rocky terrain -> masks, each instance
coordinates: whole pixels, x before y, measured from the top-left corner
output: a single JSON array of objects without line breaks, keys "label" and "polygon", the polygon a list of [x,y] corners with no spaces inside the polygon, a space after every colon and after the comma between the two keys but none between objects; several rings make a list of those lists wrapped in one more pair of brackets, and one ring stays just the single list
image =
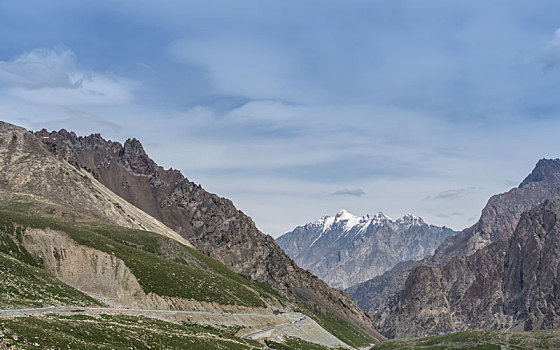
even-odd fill
[{"label": "rocky terrain", "polygon": [[[516,262],[511,258],[516,246],[528,243],[518,241],[524,235],[523,228],[531,216],[536,223],[540,214],[529,210],[551,198],[558,198],[560,193],[560,160],[543,160],[539,161],[531,174],[519,186],[503,194],[493,196],[485,207],[477,224],[444,241],[433,256],[416,263],[401,264],[397,270],[358,285],[349,290],[360,306],[373,314],[384,334],[392,337],[430,334],[445,331],[484,327],[499,329],[514,327],[525,329],[550,328],[540,315],[539,322],[531,321],[530,313],[517,314],[530,300],[529,296],[552,292],[549,286],[545,291],[538,288],[525,295],[512,291],[510,266],[529,261],[536,263],[543,258],[526,251],[526,256]],[[518,272],[522,281],[516,281],[524,286],[539,284],[534,275]],[[541,299],[539,306],[540,312],[554,315],[556,306]],[[550,212],[556,202],[552,200],[534,210]],[[369,296],[372,292],[390,297],[384,300]],[[547,260],[558,254],[553,250],[547,252]],[[546,226],[545,222],[540,222],[532,227],[537,228],[539,224]],[[511,299],[518,300],[512,307]],[[529,275],[531,280],[525,281]]]},{"label": "rocky terrain", "polygon": [[518,187],[504,193],[492,196],[482,211],[481,217],[476,224],[469,228],[464,230],[458,235],[447,239],[438,247],[432,261],[437,264],[445,262],[454,256],[471,254],[491,243],[510,238],[517,224],[522,213],[551,198],[560,198],[560,159],[540,159],[530,175],[526,177]]},{"label": "rocky terrain", "polygon": [[[54,156],[64,160],[80,172],[86,172],[120,197],[159,220],[182,236],[198,249],[223,263],[234,271],[244,275],[255,281],[268,283],[281,292],[284,296],[310,310],[314,310],[325,326],[331,324],[325,319],[335,319],[337,324],[351,326],[373,337],[381,338],[375,329],[371,318],[358,308],[347,293],[331,288],[315,276],[295,264],[282,250],[273,238],[260,232],[250,218],[235,208],[231,201],[205,191],[201,186],[189,181],[178,171],[172,169],[166,170],[156,164],[148,157],[139,141],[130,138],[123,144],[104,140],[99,134],[81,138],[68,131],[50,132],[43,130],[34,134]],[[331,332],[340,326],[332,326]]]},{"label": "rocky terrain", "polygon": [[184,244],[189,244],[185,239],[163,224],[114,194],[96,180],[87,172],[72,166],[67,162],[60,161],[45,149],[44,144],[31,133],[22,128],[0,121],[0,190],[25,193],[39,196],[57,204],[63,205],[89,217],[127,227],[149,230],[160,233],[177,240]]},{"label": "rocky terrain", "polygon": [[421,266],[412,270],[407,279],[403,290],[391,300],[380,325],[390,336],[406,335],[420,336],[427,333],[486,328],[497,329],[537,330],[559,328],[560,295],[557,275],[560,265],[560,200],[552,199],[523,214],[511,239],[498,241],[487,246],[468,256],[453,257],[447,264],[440,267]]},{"label": "rocky terrain", "polygon": [[429,255],[433,255],[438,245],[446,238],[458,233],[448,228],[426,224],[420,217],[410,214],[398,219],[394,220],[380,213],[358,217],[342,209],[334,216],[324,216],[319,220],[300,226],[276,239],[278,243],[291,258],[300,266],[309,270],[334,287],[344,289],[382,274],[401,262],[411,260],[418,260]]}]

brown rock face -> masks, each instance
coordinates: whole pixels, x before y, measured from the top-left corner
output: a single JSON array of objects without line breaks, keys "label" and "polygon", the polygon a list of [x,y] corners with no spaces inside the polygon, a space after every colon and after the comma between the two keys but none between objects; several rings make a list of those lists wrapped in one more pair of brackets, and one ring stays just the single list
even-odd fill
[{"label": "brown rock face", "polygon": [[122,226],[153,231],[188,244],[185,239],[163,224],[114,194],[84,170],[79,169],[56,157],[44,148],[44,144],[31,133],[22,128],[0,121],[0,190],[26,193],[43,197],[55,203],[73,208],[86,216]]},{"label": "brown rock face", "polygon": [[560,264],[560,200],[552,199],[523,214],[510,240],[503,240],[493,243],[469,256],[454,257],[446,264],[440,267],[419,266],[411,271],[402,290],[392,299],[379,317],[381,321],[379,326],[389,337],[412,336],[478,328],[507,329],[511,328],[525,330],[560,328],[560,282],[558,275]]},{"label": "brown rock face", "polygon": [[517,224],[522,213],[551,198],[560,198],[560,159],[540,159],[531,174],[522,182],[518,188],[514,188],[507,192],[492,196],[482,211],[479,221],[471,227],[464,230],[459,235],[449,238],[443,242],[434,255],[434,263],[440,264],[455,256],[472,254],[490,243],[510,238]]},{"label": "brown rock face", "polygon": [[135,139],[127,140],[124,145],[116,142],[106,141],[97,134],[86,137],[79,137],[65,130],[50,132],[43,130],[36,133],[50,151],[66,159],[71,163],[92,172],[93,176],[119,196],[161,221],[184,237],[201,251],[219,260],[236,272],[241,273],[254,280],[269,283],[288,297],[312,307],[316,306],[324,312],[333,312],[373,336],[379,337],[370,318],[356,306],[348,294],[331,288],[310,273],[298,267],[282,250],[271,237],[260,232],[250,217],[235,208],[231,201],[205,191],[201,186],[189,181],[177,170],[165,170],[148,157],[139,141]]},{"label": "brown rock face", "polygon": [[524,330],[560,328],[560,280],[558,274],[560,270],[560,200],[550,200],[523,216],[511,241],[508,252],[505,257],[504,286],[504,295],[507,302],[504,307],[505,313],[513,315],[515,325],[522,325]]},{"label": "brown rock face", "polygon": [[[492,300],[503,298],[502,289],[486,279],[487,275],[496,278],[502,275],[503,263],[509,242],[523,213],[551,198],[560,198],[560,159],[550,160],[542,159],[537,164],[534,170],[522,183],[519,187],[502,194],[491,197],[482,212],[481,218],[475,225],[462,231],[459,235],[448,238],[439,247],[433,257],[426,258],[421,261],[405,263],[397,266],[395,270],[353,287],[349,291],[360,307],[373,315],[384,335],[393,336],[420,335],[456,329],[466,329],[475,327],[506,328],[514,324],[510,314],[498,313]],[[447,297],[452,306],[454,318],[453,328],[423,328],[427,323],[426,319],[411,321],[421,315],[421,310],[410,311],[406,316],[397,296],[406,294],[406,288],[413,288],[423,295],[430,291],[421,292],[422,286],[410,285],[407,277],[421,266],[441,269],[442,276],[449,276],[448,280],[442,281],[442,287],[450,293]],[[394,322],[412,322],[408,330],[399,328]],[[481,295],[477,290],[494,290],[494,295]],[[371,295],[394,296],[382,299]],[[453,300],[461,307],[454,307]],[[502,305],[501,300],[495,305]],[[442,325],[446,323],[436,323]]]}]

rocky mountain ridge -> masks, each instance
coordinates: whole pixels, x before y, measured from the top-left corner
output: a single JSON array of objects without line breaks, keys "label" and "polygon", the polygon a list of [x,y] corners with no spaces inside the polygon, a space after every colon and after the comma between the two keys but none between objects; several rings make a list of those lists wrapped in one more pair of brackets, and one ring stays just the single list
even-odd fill
[{"label": "rocky mountain ridge", "polygon": [[[504,291],[490,297],[472,291],[489,289],[499,291],[497,287],[476,285],[482,280],[474,275],[472,270],[481,272],[474,262],[485,264],[488,273],[496,278],[501,275],[500,269],[504,268],[505,253],[523,214],[549,199],[560,198],[560,159],[541,159],[531,174],[522,182],[520,186],[502,194],[492,196],[483,210],[480,220],[473,226],[464,230],[460,234],[446,239],[438,248],[434,256],[428,257],[419,262],[403,263],[392,271],[355,286],[348,290],[354,298],[359,306],[374,316],[384,334],[391,336],[407,336],[444,329],[467,327],[479,327],[506,328],[517,324],[509,318],[504,319],[503,312],[490,314],[489,310],[500,309],[502,304],[485,304],[485,298],[498,298]],[[484,308],[475,310],[461,307],[447,303],[441,304],[441,300],[447,300],[452,296],[445,294],[452,291],[457,295],[467,293],[461,300],[461,305],[475,304]],[[437,295],[444,297],[436,303],[411,303],[412,296]],[[448,282],[443,291],[440,285],[447,278],[455,282]],[[444,315],[436,319],[429,316],[435,314]],[[494,280],[484,279],[481,281],[493,284]],[[398,326],[398,324],[408,324],[407,329]],[[446,318],[451,314],[455,315],[452,320]],[[376,297],[383,294],[384,299]],[[472,315],[472,319],[468,319],[467,315]]]},{"label": "rocky mountain ridge", "polygon": [[172,238],[186,245],[191,245],[186,240],[171,229],[156,219],[148,215],[110,191],[87,172],[55,158],[34,135],[22,128],[0,121],[0,190],[27,193],[48,199],[54,203],[77,209],[85,216],[126,227],[153,231]]},{"label": "rocky mountain ridge", "polygon": [[356,216],[343,209],[334,216],[324,216],[318,220],[296,228],[292,231],[279,237],[277,241],[284,251],[302,267],[308,269],[334,287],[345,288],[367,280],[386,272],[402,261],[417,260],[434,253],[437,246],[446,238],[458,233],[450,229],[427,224],[418,216],[409,213],[395,220],[380,212],[374,215]]},{"label": "rocky mountain ridge", "polygon": [[381,318],[381,326],[389,336],[421,336],[427,333],[457,331],[480,328],[527,330],[551,329],[560,327],[560,280],[556,277],[560,263],[560,200],[551,199],[522,215],[511,239],[501,240],[484,247],[472,255],[454,257],[445,265],[434,267],[422,265],[412,270],[405,283],[405,288],[391,299]]},{"label": "rocky mountain ridge", "polygon": [[42,130],[35,134],[52,153],[81,169],[85,169],[117,195],[169,226],[190,242],[198,249],[223,263],[234,271],[256,281],[268,283],[290,299],[319,312],[322,316],[330,315],[349,323],[373,337],[381,338],[375,329],[371,318],[358,308],[347,293],[331,288],[312,274],[296,265],[282,250],[271,237],[260,232],[250,218],[235,208],[232,201],[207,192],[200,186],[188,180],[177,170],[165,170],[149,158],[138,139],[129,139],[123,144],[104,140],[99,134],[79,138],[75,133],[64,130],[50,132]]}]

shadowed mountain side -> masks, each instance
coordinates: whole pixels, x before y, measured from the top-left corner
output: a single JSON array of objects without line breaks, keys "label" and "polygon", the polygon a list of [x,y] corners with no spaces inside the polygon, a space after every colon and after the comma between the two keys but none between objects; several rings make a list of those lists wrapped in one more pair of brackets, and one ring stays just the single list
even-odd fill
[{"label": "shadowed mountain side", "polygon": [[441,264],[454,256],[463,255],[470,255],[490,243],[510,238],[522,213],[551,198],[560,198],[560,159],[540,159],[531,174],[524,179],[520,186],[504,193],[492,196],[482,211],[479,221],[474,225],[462,231],[459,235],[448,238],[437,249],[433,260],[435,264]]}]

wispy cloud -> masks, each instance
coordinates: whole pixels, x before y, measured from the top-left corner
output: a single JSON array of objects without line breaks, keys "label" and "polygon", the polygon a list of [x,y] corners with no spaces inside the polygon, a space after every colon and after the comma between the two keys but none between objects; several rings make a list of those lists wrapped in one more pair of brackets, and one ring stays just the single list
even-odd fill
[{"label": "wispy cloud", "polygon": [[436,217],[443,218],[447,218],[463,216],[466,214],[459,212],[453,212],[451,213],[439,213],[435,214]]},{"label": "wispy cloud", "polygon": [[474,192],[479,190],[481,188],[475,187],[467,187],[469,188],[464,188],[447,190],[439,192],[434,195],[425,197],[425,200],[454,200],[470,194]]},{"label": "wispy cloud", "polygon": [[366,193],[360,188],[356,188],[358,189],[344,189],[338,190],[332,193],[332,195],[339,196],[348,196],[361,197],[365,195]]}]

